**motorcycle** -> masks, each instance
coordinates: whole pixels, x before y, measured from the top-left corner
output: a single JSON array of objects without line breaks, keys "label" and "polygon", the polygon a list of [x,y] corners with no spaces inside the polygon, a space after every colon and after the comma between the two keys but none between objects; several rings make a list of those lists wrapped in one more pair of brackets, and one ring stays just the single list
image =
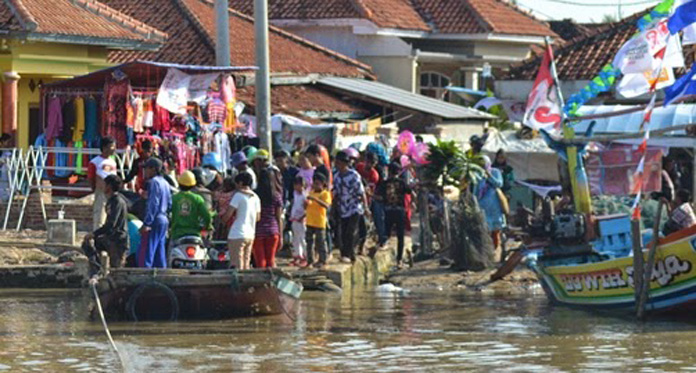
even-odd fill
[{"label": "motorcycle", "polygon": [[175,240],[172,246],[169,257],[169,268],[182,269],[188,269],[201,270],[206,268],[208,258],[208,254],[203,239],[198,236],[184,236]]},{"label": "motorcycle", "polygon": [[227,243],[224,241],[220,241],[218,242],[214,242],[208,250],[208,258],[207,269],[214,270],[225,270],[230,268],[231,264],[231,260],[230,253],[227,247]]}]

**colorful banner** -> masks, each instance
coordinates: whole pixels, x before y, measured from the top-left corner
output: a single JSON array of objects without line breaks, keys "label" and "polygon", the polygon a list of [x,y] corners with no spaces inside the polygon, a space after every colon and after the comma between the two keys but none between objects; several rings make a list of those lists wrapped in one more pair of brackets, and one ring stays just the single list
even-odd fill
[{"label": "colorful banner", "polygon": [[[633,194],[631,189],[634,184],[635,171],[638,167],[642,154],[638,148],[632,145],[613,145],[597,152],[589,152],[585,165],[592,195],[612,195],[623,196]],[[648,148],[646,154],[642,184],[642,192],[661,191],[661,165],[662,151],[658,148]]]},{"label": "colorful banner", "polygon": [[313,144],[323,145],[328,149],[330,153],[333,151],[337,130],[337,126],[332,124],[316,125],[294,124],[283,121],[282,122],[280,131],[274,131],[272,134],[274,150],[281,150],[292,151],[294,143],[297,138],[303,138],[308,145]]}]

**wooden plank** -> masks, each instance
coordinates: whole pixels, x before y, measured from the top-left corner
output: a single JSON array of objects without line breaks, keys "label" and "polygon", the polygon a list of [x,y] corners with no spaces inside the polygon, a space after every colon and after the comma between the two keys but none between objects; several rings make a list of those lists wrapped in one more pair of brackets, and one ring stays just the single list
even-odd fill
[{"label": "wooden plank", "polygon": [[633,270],[634,292],[637,315],[638,313],[638,306],[643,279],[643,273],[644,263],[642,249],[642,238],[640,228],[640,219],[635,219],[631,221],[631,226],[633,253]]},{"label": "wooden plank", "polygon": [[650,288],[651,279],[655,261],[656,251],[659,239],[659,232],[660,220],[664,204],[663,200],[660,200],[653,228],[653,238],[651,246],[649,249],[648,260],[645,268],[641,291],[638,303],[637,314],[638,318],[642,320],[645,316],[645,305],[648,299]]}]

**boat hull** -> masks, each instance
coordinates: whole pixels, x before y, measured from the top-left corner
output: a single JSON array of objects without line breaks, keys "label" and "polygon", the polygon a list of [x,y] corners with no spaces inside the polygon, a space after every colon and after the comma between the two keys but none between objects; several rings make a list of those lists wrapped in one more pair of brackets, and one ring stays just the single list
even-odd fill
[{"label": "boat hull", "polygon": [[296,312],[302,289],[301,285],[278,273],[266,271],[233,272],[168,270],[151,271],[143,270],[116,270],[100,283],[99,297],[105,313],[110,319],[131,320],[157,319],[162,320],[185,319],[220,319],[240,317],[292,314]]},{"label": "boat hull", "polygon": [[[634,311],[635,307],[635,295],[633,279],[633,257],[626,257],[584,264],[570,265],[554,265],[543,259],[533,266],[548,297],[555,303],[576,307],[596,309]],[[696,254],[696,228],[692,228],[676,233],[660,240],[656,253],[655,261],[646,308],[646,312],[688,312],[696,310]],[[647,250],[643,254],[647,261]]]}]

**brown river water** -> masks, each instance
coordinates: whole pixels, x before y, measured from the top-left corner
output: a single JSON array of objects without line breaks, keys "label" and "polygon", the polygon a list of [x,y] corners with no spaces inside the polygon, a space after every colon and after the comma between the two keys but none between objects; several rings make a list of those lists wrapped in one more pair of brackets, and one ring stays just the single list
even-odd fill
[{"label": "brown river water", "polygon": [[[294,321],[284,316],[216,321],[168,323],[111,323],[110,328],[130,372],[208,372],[213,371],[320,372],[367,371],[371,372],[438,371],[673,371],[696,370],[696,321],[661,319],[642,324],[626,316],[601,315],[549,305],[544,296],[506,297],[482,297],[433,290],[413,293],[403,296],[364,291],[341,295],[310,292],[303,294],[300,313]],[[0,294],[0,371],[84,372],[121,371],[119,360],[109,346],[100,323],[88,321],[89,293],[85,291],[48,291],[2,290]]]}]

